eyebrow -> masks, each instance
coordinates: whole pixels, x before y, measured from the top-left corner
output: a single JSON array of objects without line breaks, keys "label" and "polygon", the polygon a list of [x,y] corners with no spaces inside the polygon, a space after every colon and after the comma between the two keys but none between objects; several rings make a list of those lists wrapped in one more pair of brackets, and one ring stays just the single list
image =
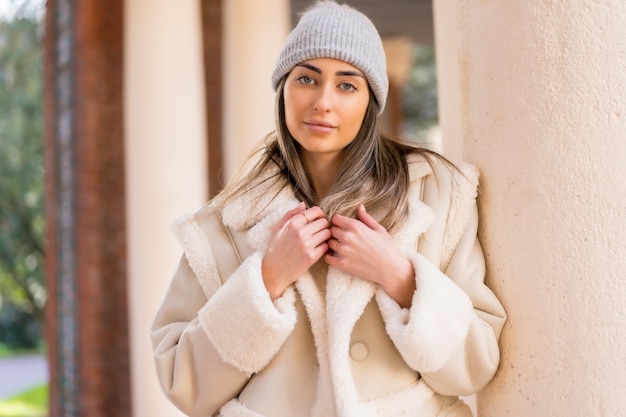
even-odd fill
[{"label": "eyebrow", "polygon": [[[338,71],[334,74],[340,76],[357,76],[365,79],[364,75],[359,72],[355,71]],[[296,66],[300,66],[308,69],[317,73],[322,74],[322,70],[319,68],[315,66],[308,63],[298,63],[300,64],[296,64]]]}]

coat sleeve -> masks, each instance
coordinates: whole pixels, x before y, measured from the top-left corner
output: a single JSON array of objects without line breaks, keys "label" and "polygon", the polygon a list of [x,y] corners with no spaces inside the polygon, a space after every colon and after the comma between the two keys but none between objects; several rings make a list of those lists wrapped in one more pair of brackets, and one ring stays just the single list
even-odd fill
[{"label": "coat sleeve", "polygon": [[[218,236],[206,241],[201,240],[204,236],[197,225],[192,223],[192,229],[184,232],[188,238],[182,240],[186,255],[181,260],[154,321],[151,334],[158,378],[162,388],[166,395],[177,407],[190,416],[212,416],[227,402],[238,395],[253,373],[260,371],[269,363],[293,329],[296,319],[294,290],[288,290],[276,301],[272,302],[264,286],[261,274],[262,255],[258,252],[248,256],[225,280],[220,276],[228,271],[218,266],[212,247],[231,244]],[[217,252],[224,257],[224,252],[221,247]],[[219,263],[229,263],[224,258]]]},{"label": "coat sleeve", "polygon": [[506,319],[506,314],[501,304],[494,294],[484,283],[485,269],[484,256],[479,242],[476,236],[477,228],[477,216],[475,212],[471,223],[458,245],[444,275],[456,285],[455,290],[461,289],[470,298],[472,309],[468,311],[469,324],[466,336],[462,339],[457,348],[439,369],[426,369],[420,373],[422,378],[436,391],[444,395],[471,395],[485,386],[494,376],[499,366],[500,354],[498,343],[501,331]]},{"label": "coat sleeve", "polygon": [[[410,309],[403,309],[379,288],[377,298],[388,334],[409,366],[418,371],[429,386],[442,395],[469,395],[478,391],[492,379],[499,365],[499,353],[498,340],[507,315],[501,304],[484,282],[485,274],[484,256],[477,236],[478,214],[474,198],[470,198],[468,204],[445,206],[447,210],[457,211],[454,216],[446,215],[443,230],[454,230],[449,233],[453,238],[450,243],[449,235],[436,240],[432,234],[426,237],[432,241],[438,240],[444,249],[448,241],[450,255],[437,265],[432,259],[420,253],[408,255],[416,272],[416,288]],[[463,218],[460,230],[458,224]],[[445,250],[436,252],[446,254]],[[461,209],[466,213],[459,213]]]}]

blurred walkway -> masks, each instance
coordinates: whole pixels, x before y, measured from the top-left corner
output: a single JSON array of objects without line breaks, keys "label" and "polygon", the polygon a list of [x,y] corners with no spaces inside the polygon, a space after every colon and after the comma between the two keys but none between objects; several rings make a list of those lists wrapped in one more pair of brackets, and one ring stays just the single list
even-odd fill
[{"label": "blurred walkway", "polygon": [[26,355],[0,359],[0,401],[33,387],[48,381],[48,369],[45,355]]}]

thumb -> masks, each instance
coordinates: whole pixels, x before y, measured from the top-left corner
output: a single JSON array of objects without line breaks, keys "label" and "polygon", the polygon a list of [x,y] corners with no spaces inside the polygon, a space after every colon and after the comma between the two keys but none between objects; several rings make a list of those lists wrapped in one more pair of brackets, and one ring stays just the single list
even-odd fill
[{"label": "thumb", "polygon": [[366,211],[366,210],[363,204],[360,204],[358,208],[358,214],[359,218],[365,225],[374,230],[378,230],[383,227]]}]

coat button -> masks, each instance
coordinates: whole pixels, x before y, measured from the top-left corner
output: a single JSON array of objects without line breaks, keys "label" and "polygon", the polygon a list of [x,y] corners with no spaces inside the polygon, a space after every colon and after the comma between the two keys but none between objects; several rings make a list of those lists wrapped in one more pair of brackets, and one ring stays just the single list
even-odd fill
[{"label": "coat button", "polygon": [[367,358],[369,352],[368,348],[365,344],[360,342],[355,342],[350,348],[350,356],[356,361],[361,361]]}]

